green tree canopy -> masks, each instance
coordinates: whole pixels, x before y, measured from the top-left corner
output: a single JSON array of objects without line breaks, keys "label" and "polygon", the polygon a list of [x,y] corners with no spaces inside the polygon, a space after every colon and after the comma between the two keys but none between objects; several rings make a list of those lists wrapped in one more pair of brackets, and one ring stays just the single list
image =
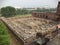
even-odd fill
[{"label": "green tree canopy", "polygon": [[14,7],[9,6],[1,8],[1,12],[2,16],[6,17],[10,17],[15,15],[16,13],[16,9]]}]

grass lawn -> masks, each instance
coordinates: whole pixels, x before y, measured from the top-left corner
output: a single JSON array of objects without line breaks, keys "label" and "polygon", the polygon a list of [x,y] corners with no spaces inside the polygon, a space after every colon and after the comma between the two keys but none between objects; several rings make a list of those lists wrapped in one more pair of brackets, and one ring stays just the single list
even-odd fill
[{"label": "grass lawn", "polygon": [[13,17],[20,17],[21,16],[22,17],[27,16],[31,16],[33,14],[27,14],[23,15],[17,15]]},{"label": "grass lawn", "polygon": [[0,45],[10,45],[10,41],[7,29],[3,22],[0,20]]}]

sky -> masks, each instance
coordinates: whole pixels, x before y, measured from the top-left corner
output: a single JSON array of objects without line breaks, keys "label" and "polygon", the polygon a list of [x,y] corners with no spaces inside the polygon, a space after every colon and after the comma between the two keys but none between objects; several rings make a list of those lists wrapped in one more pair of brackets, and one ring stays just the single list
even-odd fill
[{"label": "sky", "polygon": [[16,8],[35,8],[39,7],[40,8],[45,8],[43,7],[48,8],[56,8],[58,3],[58,1],[60,1],[60,0],[4,0],[0,0],[0,8],[3,7],[8,6],[12,6]]}]

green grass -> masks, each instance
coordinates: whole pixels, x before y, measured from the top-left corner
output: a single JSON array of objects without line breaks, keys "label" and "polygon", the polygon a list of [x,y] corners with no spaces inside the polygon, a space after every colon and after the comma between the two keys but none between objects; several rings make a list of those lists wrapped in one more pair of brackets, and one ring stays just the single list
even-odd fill
[{"label": "green grass", "polygon": [[23,15],[17,15],[13,17],[20,17],[27,16],[31,16],[31,14],[27,14]]},{"label": "green grass", "polygon": [[0,45],[9,45],[10,43],[10,41],[7,29],[6,27],[2,21],[0,21]]}]

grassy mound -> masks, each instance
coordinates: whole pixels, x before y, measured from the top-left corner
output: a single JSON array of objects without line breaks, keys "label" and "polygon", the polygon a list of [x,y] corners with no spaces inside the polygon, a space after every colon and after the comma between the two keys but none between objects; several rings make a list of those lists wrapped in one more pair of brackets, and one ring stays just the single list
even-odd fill
[{"label": "grassy mound", "polygon": [[2,21],[0,21],[0,45],[10,45],[10,42],[7,29],[6,28]]}]

